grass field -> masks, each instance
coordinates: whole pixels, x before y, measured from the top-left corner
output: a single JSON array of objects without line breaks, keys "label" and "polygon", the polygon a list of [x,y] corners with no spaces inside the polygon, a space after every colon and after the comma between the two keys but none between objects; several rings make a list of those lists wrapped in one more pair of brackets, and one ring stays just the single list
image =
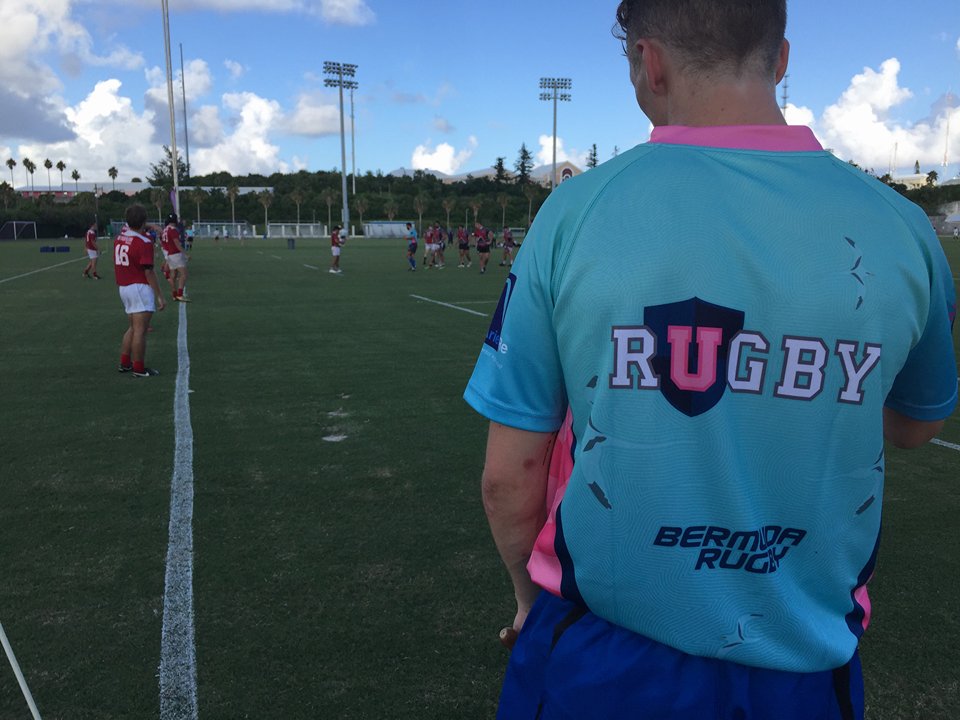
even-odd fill
[{"label": "grass field", "polygon": [[[489,318],[412,297],[427,298],[485,315],[493,312],[504,275],[503,268],[405,272],[403,242],[352,240],[343,253],[343,276],[328,275],[328,243],[302,240],[293,252],[280,240],[196,246],[190,268],[189,342],[194,462],[194,593],[200,718],[492,718],[507,655],[496,642],[496,629],[512,618],[511,591],[486,528],[478,492],[486,424],[460,400]],[[116,373],[118,344],[125,325],[107,255],[101,265],[102,282],[81,280],[81,244],[73,240],[70,254],[40,255],[37,243],[0,243],[0,464],[0,615],[44,718],[157,718],[161,623],[174,441],[173,396],[177,370],[178,305],[156,315],[147,360],[163,374],[145,381]],[[933,444],[912,453],[889,450],[885,534],[877,577],[871,586],[875,618],[863,644],[870,718],[960,718],[960,614],[960,452]],[[11,670],[0,660],[0,719],[29,717]],[[960,445],[960,419],[953,417],[941,439]],[[951,261],[960,270],[960,243],[946,242]]]}]

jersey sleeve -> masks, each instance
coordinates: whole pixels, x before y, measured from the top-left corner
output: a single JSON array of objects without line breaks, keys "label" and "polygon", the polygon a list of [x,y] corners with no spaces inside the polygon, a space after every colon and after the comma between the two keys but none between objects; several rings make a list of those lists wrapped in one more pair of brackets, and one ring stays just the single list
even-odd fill
[{"label": "jersey sleeve", "polygon": [[152,267],[154,264],[154,247],[152,243],[140,240],[138,243],[138,264],[142,267]]},{"label": "jersey sleeve", "polygon": [[554,432],[563,422],[567,401],[553,320],[554,304],[551,290],[552,240],[549,222],[546,228],[526,242],[507,280],[464,397],[475,410],[490,420],[515,428],[535,432]]},{"label": "jersey sleeve", "polygon": [[957,368],[952,336],[956,315],[956,293],[951,272],[939,241],[933,231],[921,230],[930,274],[930,305],[923,334],[908,356],[906,363],[897,376],[885,406],[913,419],[923,421],[937,421],[947,418],[956,407],[958,398]]}]

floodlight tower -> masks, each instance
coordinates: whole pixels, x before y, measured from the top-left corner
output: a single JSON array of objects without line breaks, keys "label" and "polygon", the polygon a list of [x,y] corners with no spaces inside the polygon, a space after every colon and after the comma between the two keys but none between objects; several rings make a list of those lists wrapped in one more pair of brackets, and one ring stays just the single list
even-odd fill
[{"label": "floodlight tower", "polygon": [[551,179],[551,192],[555,187],[556,183],[557,149],[557,105],[559,101],[563,101],[568,102],[572,100],[572,96],[567,93],[559,93],[560,90],[568,90],[572,89],[572,80],[568,78],[541,78],[539,86],[541,90],[548,90],[553,92],[541,92],[540,97],[540,101],[553,101],[553,165]]},{"label": "floodlight tower", "polygon": [[357,69],[357,65],[326,61],[323,70],[324,74],[332,76],[325,79],[325,87],[338,87],[339,95],[341,151],[342,201],[342,221],[343,227],[349,234],[349,212],[347,192],[345,126],[343,89],[355,89],[359,86],[355,81],[346,79],[354,77]]}]

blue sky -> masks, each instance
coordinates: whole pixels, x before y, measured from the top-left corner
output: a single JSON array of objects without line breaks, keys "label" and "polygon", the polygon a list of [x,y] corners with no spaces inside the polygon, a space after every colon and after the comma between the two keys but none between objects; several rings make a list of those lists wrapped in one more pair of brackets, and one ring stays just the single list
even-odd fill
[{"label": "blue sky", "polygon": [[[573,101],[560,106],[558,134],[562,156],[580,164],[593,143],[602,159],[647,139],[650,125],[635,104],[618,42],[610,34],[617,3],[576,0],[491,0],[481,3],[387,0],[170,0],[175,71],[179,74],[179,46],[182,42],[186,64],[191,159],[195,172],[226,170],[236,173],[331,169],[340,165],[339,126],[335,95],[323,87],[323,60],[357,63],[360,88],[355,96],[358,171],[421,167],[456,173],[484,169],[503,155],[512,166],[522,142],[546,162],[552,133],[552,109],[538,98],[540,76],[571,77]],[[105,180],[107,167],[117,166],[121,180],[144,175],[169,141],[160,0],[0,0],[0,153],[4,158],[63,161],[89,181]],[[885,173],[896,158],[899,172],[912,172],[914,162],[950,178],[960,173],[960,98],[960,58],[960,2],[938,0],[850,2],[791,0],[788,36],[792,44],[789,121],[810,124],[824,143],[842,157]],[[950,120],[949,167],[941,168]],[[176,114],[182,143],[182,113]],[[34,180],[47,182],[42,168]]]}]

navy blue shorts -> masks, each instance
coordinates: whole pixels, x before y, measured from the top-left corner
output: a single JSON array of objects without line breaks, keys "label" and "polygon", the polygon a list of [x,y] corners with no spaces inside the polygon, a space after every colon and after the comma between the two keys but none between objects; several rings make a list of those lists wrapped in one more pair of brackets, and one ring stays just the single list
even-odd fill
[{"label": "navy blue shorts", "polygon": [[858,655],[840,669],[816,673],[795,673],[750,667],[710,658],[691,656],[605,621],[580,606],[543,592],[532,610],[512,652],[500,700],[497,720],[596,720],[629,718],[633,720],[862,720],[864,710],[862,673]]}]

